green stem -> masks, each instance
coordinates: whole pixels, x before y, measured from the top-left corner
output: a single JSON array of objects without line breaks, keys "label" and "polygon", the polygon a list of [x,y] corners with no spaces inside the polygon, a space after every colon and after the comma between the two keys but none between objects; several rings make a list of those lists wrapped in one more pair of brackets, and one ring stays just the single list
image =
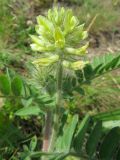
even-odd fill
[{"label": "green stem", "polygon": [[62,60],[62,56],[60,56],[60,59],[58,63],[57,78],[57,84],[56,89],[57,87],[56,96],[56,106],[54,116],[54,124],[52,134],[51,141],[49,149],[49,151],[53,151],[54,149],[55,142],[57,137],[57,134],[59,130],[59,125],[60,111],[61,106],[62,94],[62,79],[63,71]]}]

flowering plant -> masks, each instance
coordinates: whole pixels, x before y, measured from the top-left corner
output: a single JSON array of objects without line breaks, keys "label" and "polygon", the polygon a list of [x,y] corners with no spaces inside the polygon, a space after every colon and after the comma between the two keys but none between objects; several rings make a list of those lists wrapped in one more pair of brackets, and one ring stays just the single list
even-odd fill
[{"label": "flowering plant", "polygon": [[[31,48],[35,51],[39,52],[44,53],[43,57],[34,61],[33,63],[38,67],[43,67],[48,66],[54,63],[58,63],[60,59],[62,62],[63,67],[66,67],[74,70],[81,69],[89,62],[85,62],[81,60],[78,61],[74,60],[75,55],[76,56],[80,56],[80,57],[84,56],[87,51],[88,46],[88,42],[84,45],[83,46],[83,42],[87,37],[87,31],[84,31],[84,24],[80,25],[78,19],[73,15],[72,10],[68,9],[66,12],[64,8],[57,9],[59,8],[54,8],[52,11],[51,8],[48,12],[47,17],[42,16],[38,16],[37,19],[37,23],[38,23],[35,28],[37,35],[31,35],[31,36],[33,43],[31,44]],[[80,45],[80,47],[76,46]]]},{"label": "flowering plant", "polygon": [[[33,42],[31,45],[32,50],[41,53],[41,57],[32,62],[38,68],[42,68],[44,69],[53,65],[56,64],[56,77],[57,81],[56,86],[56,105],[55,109],[52,114],[52,119],[51,116],[51,112],[47,110],[46,116],[43,145],[43,151],[54,151],[55,147],[55,143],[57,139],[57,135],[59,131],[60,127],[61,109],[63,107],[62,100],[62,87],[63,71],[66,69],[75,71],[78,70],[83,70],[83,69],[88,62],[89,61],[84,61],[83,58],[87,52],[88,45],[88,41],[85,45],[84,41],[87,37],[88,36],[87,31],[84,30],[84,24],[80,25],[78,19],[73,14],[72,10],[68,9],[69,10],[65,10],[64,8],[54,8],[49,10],[46,17],[42,16],[38,16],[37,19],[37,24],[35,28],[37,35],[31,35],[32,40]],[[78,60],[79,58],[80,56],[80,60]]]}]

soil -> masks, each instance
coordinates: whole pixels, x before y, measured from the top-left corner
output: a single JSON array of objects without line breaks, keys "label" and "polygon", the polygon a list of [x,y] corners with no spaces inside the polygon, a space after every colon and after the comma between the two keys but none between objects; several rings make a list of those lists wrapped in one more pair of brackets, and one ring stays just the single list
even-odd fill
[{"label": "soil", "polygon": [[120,30],[118,30],[114,32],[106,31],[101,31],[97,33],[91,33],[89,38],[90,46],[88,50],[88,54],[89,52],[88,56],[90,59],[95,56],[97,55],[97,56],[102,54],[111,53],[115,53],[120,52]]}]

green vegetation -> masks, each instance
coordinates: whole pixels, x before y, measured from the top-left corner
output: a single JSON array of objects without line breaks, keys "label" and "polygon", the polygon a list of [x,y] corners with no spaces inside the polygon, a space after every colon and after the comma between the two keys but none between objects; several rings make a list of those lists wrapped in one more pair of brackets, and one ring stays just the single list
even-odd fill
[{"label": "green vegetation", "polygon": [[119,25],[119,20],[120,14],[118,10],[119,10],[119,2],[115,4],[116,3],[112,3],[112,1],[108,0],[104,1],[98,0],[84,0],[83,3],[81,3],[80,7],[77,7],[78,9],[76,13],[81,18],[79,19],[83,22],[86,22],[87,26],[88,26],[94,17],[97,16],[96,20],[93,26],[92,27],[92,31],[95,32],[99,31],[100,30],[105,31],[103,30],[108,30],[113,31],[117,29],[117,25]]},{"label": "green vegetation", "polygon": [[[19,160],[35,160],[39,159],[46,160],[76,160],[80,159],[87,160],[110,160],[114,159],[119,160],[120,154],[120,111],[119,107],[120,103],[120,79],[119,75],[120,63],[120,58],[119,45],[115,45],[119,43],[119,30],[120,4],[119,0],[108,0],[104,1],[98,0],[68,0],[54,1],[61,9],[58,14],[58,9],[46,11],[55,5],[52,0],[20,0],[0,0],[0,90],[0,160]],[[106,45],[107,53],[101,51],[102,55],[95,54],[96,48],[102,51],[101,44]],[[91,43],[91,36],[95,42],[95,48]],[[102,34],[102,40],[99,40],[99,46],[96,39],[98,39]],[[116,52],[114,52],[114,47],[118,47]],[[107,37],[108,43],[103,40]],[[38,24],[35,27],[36,21],[36,16]],[[90,46],[87,45],[90,38]],[[88,49],[90,55],[86,55]],[[109,42],[110,47],[107,48]],[[65,9],[60,7],[65,6]],[[71,8],[74,13],[70,10]]]}]

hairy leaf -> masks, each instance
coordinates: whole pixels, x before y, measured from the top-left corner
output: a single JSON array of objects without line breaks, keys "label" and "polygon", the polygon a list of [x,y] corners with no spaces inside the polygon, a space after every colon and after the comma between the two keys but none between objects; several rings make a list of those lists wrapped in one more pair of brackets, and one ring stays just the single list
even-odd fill
[{"label": "hairy leaf", "polygon": [[30,144],[30,150],[33,151],[34,151],[37,145],[37,137],[35,136],[33,137],[32,138]]},{"label": "hairy leaf", "polygon": [[0,91],[5,95],[9,95],[11,91],[11,85],[9,79],[6,75],[1,75],[0,78]]},{"label": "hairy leaf", "polygon": [[101,159],[109,160],[112,159],[115,153],[115,150],[118,145],[119,145],[120,141],[120,128],[118,127],[113,128],[109,133],[108,133],[103,141],[102,145],[101,145],[99,154]]},{"label": "hairy leaf", "polygon": [[19,110],[15,113],[15,115],[20,116],[25,116],[36,115],[40,115],[38,114],[42,112],[41,111],[39,107],[35,106],[34,107],[32,106],[28,107],[25,107]]},{"label": "hairy leaf", "polygon": [[101,122],[97,122],[90,135],[87,142],[86,147],[87,154],[91,157],[93,156],[93,155],[96,151],[98,143],[102,134],[102,122],[100,121]]},{"label": "hairy leaf", "polygon": [[19,78],[18,76],[14,78],[11,84],[12,91],[14,95],[19,96],[21,95],[23,84],[21,78]]},{"label": "hairy leaf", "polygon": [[81,151],[85,137],[85,135],[87,131],[90,120],[90,115],[89,117],[88,113],[82,121],[79,127],[74,139],[73,146],[75,150],[77,153],[81,153]]},{"label": "hairy leaf", "polygon": [[78,117],[76,114],[72,119],[70,124],[67,125],[63,132],[63,134],[60,138],[59,136],[56,146],[56,150],[58,150],[60,152],[69,152],[72,142],[73,135],[78,121]]}]

